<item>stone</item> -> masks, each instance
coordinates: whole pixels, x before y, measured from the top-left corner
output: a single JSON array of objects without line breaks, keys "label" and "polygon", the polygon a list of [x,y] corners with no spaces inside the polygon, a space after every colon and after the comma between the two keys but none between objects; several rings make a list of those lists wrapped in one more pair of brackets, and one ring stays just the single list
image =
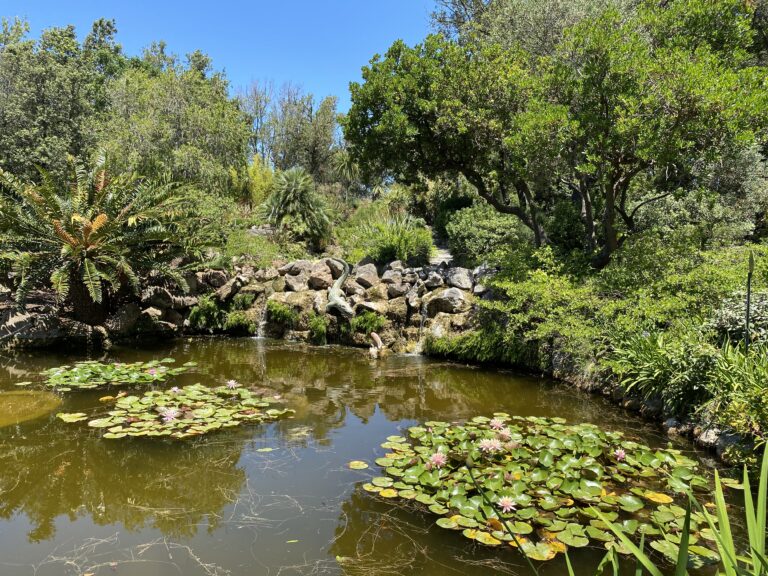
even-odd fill
[{"label": "stone", "polygon": [[346,296],[361,296],[365,295],[365,289],[361,286],[354,280],[349,280],[344,284],[343,290]]},{"label": "stone", "polygon": [[285,265],[278,269],[279,273],[284,276],[286,275],[297,276],[303,273],[309,274],[313,265],[309,260],[296,260]]},{"label": "stone", "polygon": [[319,291],[315,293],[313,301],[313,310],[316,314],[321,315],[325,315],[326,311],[326,307],[328,303],[328,295],[327,291]]},{"label": "stone", "polygon": [[406,284],[399,283],[395,284],[389,284],[387,287],[387,294],[390,299],[394,298],[398,298],[408,293],[411,287]]},{"label": "stone", "polygon": [[355,307],[355,310],[358,314],[364,311],[368,311],[376,313],[382,315],[386,315],[388,310],[388,306],[386,302],[374,302],[366,300],[358,303]]},{"label": "stone", "polygon": [[432,270],[427,276],[423,283],[426,288],[430,290],[443,286],[444,282],[442,276],[438,273]]},{"label": "stone", "polygon": [[473,285],[475,286],[472,289],[472,293],[477,296],[482,296],[488,292],[488,287],[482,284],[478,284]]},{"label": "stone", "polygon": [[241,288],[239,293],[244,294],[250,294],[257,297],[266,292],[266,288],[264,284],[255,282],[251,282]]},{"label": "stone", "polygon": [[271,281],[279,277],[280,275],[277,269],[273,267],[267,267],[269,268],[257,270],[252,277],[254,281],[263,283]]},{"label": "stone", "polygon": [[4,286],[0,285],[0,303],[3,302],[8,302],[12,299],[12,295],[11,290]]},{"label": "stone", "polygon": [[402,273],[402,283],[415,284],[419,280],[419,276],[417,272],[413,271],[406,271]]},{"label": "stone", "polygon": [[704,447],[709,448],[715,448],[720,438],[721,434],[721,430],[717,428],[712,427],[708,427],[700,431],[700,433],[696,439],[698,444]]},{"label": "stone", "polygon": [[202,273],[203,282],[215,288],[219,288],[223,286],[228,280],[228,276],[224,271],[220,270],[209,270]]},{"label": "stone", "polygon": [[156,286],[150,286],[142,292],[141,301],[143,305],[158,308],[171,308],[173,305],[173,297],[167,289]]},{"label": "stone", "polygon": [[462,290],[472,290],[473,284],[472,274],[468,268],[454,267],[456,268],[450,268],[446,273],[446,282],[449,286],[461,289]]},{"label": "stone", "polygon": [[172,308],[175,310],[184,310],[195,306],[199,303],[199,298],[195,296],[172,296]]},{"label": "stone", "polygon": [[154,307],[150,307],[145,309],[141,313],[141,315],[154,320],[160,320],[163,315],[163,311]]},{"label": "stone", "polygon": [[402,261],[398,260],[392,262],[387,266],[388,270],[396,271],[400,271],[404,270],[404,265]]},{"label": "stone", "polygon": [[443,312],[453,314],[466,311],[470,304],[466,295],[462,290],[452,287],[434,293],[429,296],[426,303],[427,311],[427,316],[431,318],[435,317],[438,313]]},{"label": "stone", "polygon": [[280,293],[285,291],[286,287],[286,283],[285,278],[281,276],[272,281],[271,287],[274,292]]},{"label": "stone", "polygon": [[369,263],[357,267],[355,273],[355,280],[364,288],[369,288],[380,282],[379,281],[379,277],[375,265]]},{"label": "stone", "polygon": [[417,287],[412,287],[408,292],[405,297],[408,306],[411,311],[420,311],[422,306],[422,300],[419,294]]},{"label": "stone", "polygon": [[311,289],[318,290],[324,290],[332,286],[334,278],[333,278],[331,270],[328,266],[325,261],[321,261],[314,264],[309,274],[308,284]]},{"label": "stone", "polygon": [[230,302],[247,282],[245,277],[238,275],[227,282],[216,291],[216,298],[219,302],[224,303]]},{"label": "stone", "polygon": [[402,275],[400,271],[388,270],[381,276],[381,282],[387,284],[398,284],[402,282]]},{"label": "stone", "polygon": [[284,276],[285,284],[285,290],[295,292],[305,291],[308,290],[308,281],[309,277],[308,273],[303,272],[298,275],[289,274]]},{"label": "stone", "polygon": [[344,268],[341,262],[335,259],[331,258],[327,258],[325,261],[326,265],[329,269],[334,280],[340,278],[343,273]]},{"label": "stone", "polygon": [[408,305],[405,297],[399,297],[389,301],[386,316],[391,320],[402,325],[406,323],[408,311]]},{"label": "stone", "polygon": [[177,311],[172,309],[168,309],[164,311],[162,319],[165,322],[167,322],[179,328],[183,326],[184,322],[184,316]]},{"label": "stone", "polygon": [[122,306],[111,316],[105,321],[105,326],[111,337],[116,338],[126,337],[132,333],[142,313],[140,307],[135,303],[131,302]]},{"label": "stone", "polygon": [[376,301],[385,301],[389,299],[387,285],[383,284],[378,284],[367,289],[365,293],[366,299]]}]

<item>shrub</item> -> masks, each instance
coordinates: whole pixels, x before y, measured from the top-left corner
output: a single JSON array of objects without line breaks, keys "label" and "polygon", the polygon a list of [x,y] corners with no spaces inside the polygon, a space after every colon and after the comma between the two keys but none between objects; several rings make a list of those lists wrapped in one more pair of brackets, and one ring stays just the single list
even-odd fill
[{"label": "shrub", "polygon": [[258,329],[258,324],[246,311],[240,310],[233,310],[226,314],[226,317],[224,325],[224,330],[229,333],[235,335],[253,335],[257,333]]},{"label": "shrub", "polygon": [[273,261],[282,259],[287,260],[294,260],[307,257],[307,251],[305,247],[284,237],[267,237],[253,234],[248,229],[236,228],[229,232],[223,247],[221,260],[214,263],[231,269],[233,259],[246,258],[255,268],[265,268],[271,265]]},{"label": "shrub", "polygon": [[191,328],[197,331],[204,332],[216,332],[224,329],[226,321],[226,312],[220,308],[217,302],[209,294],[200,298],[197,305],[191,309],[188,320]]},{"label": "shrub", "polygon": [[350,322],[350,328],[352,332],[367,334],[380,331],[386,323],[386,319],[382,316],[376,313],[370,311],[366,311],[361,314],[359,314],[352,318]]},{"label": "shrub", "polygon": [[230,309],[234,311],[244,311],[249,309],[252,305],[256,298],[255,294],[251,293],[238,293],[234,297],[230,306]]},{"label": "shrub", "polygon": [[[708,324],[717,334],[721,341],[729,340],[736,342],[745,341],[746,292],[737,292],[733,296],[726,298],[715,312]],[[752,342],[761,343],[768,341],[768,292],[758,292],[751,295],[750,310],[750,337]]]},{"label": "shrub", "polygon": [[521,225],[519,218],[501,213],[484,203],[459,210],[451,216],[445,228],[448,245],[456,263],[466,266],[475,266],[485,263],[492,265],[498,265],[505,262],[513,251],[530,252],[530,232]]},{"label": "shrub", "polygon": [[267,311],[267,319],[277,325],[285,329],[291,328],[299,321],[299,315],[294,309],[287,305],[273,300],[269,300],[266,305]]},{"label": "shrub", "polygon": [[327,334],[328,322],[325,316],[316,314],[312,312],[309,317],[309,323],[310,341],[314,344],[319,345],[323,345],[327,344]]},{"label": "shrub", "polygon": [[330,237],[330,219],[326,203],[323,197],[316,192],[315,185],[311,175],[302,168],[297,167],[280,173],[275,177],[271,193],[264,204],[263,209],[266,218],[272,224],[289,230],[298,237],[310,240],[315,247],[322,248]]}]

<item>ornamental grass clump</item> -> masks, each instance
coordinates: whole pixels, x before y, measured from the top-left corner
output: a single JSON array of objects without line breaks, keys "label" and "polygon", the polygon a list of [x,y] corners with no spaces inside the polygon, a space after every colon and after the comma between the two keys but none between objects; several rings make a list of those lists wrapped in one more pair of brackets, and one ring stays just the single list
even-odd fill
[{"label": "ornamental grass clump", "polygon": [[[406,436],[390,436],[381,446],[389,452],[375,461],[385,472],[365,483],[362,488],[381,497],[404,503],[416,502],[437,516],[437,525],[484,545],[499,547],[505,545],[517,548],[530,560],[549,560],[571,548],[598,546],[624,554],[630,553],[606,522],[611,522],[631,541],[643,540],[662,555],[676,540],[685,523],[687,493],[709,490],[708,482],[696,472],[697,463],[677,450],[651,448],[624,437],[621,433],[604,431],[591,424],[569,424],[561,418],[515,417],[498,412],[493,418],[477,417],[462,425],[436,421],[409,428]],[[690,528],[699,545],[688,550],[695,562],[702,564],[720,561],[704,512],[691,513]]]}]

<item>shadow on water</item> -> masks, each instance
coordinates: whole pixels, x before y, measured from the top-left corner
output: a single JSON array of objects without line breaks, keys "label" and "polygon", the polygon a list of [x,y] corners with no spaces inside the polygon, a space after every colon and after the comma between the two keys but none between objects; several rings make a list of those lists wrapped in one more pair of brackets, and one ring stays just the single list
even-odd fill
[{"label": "shadow on water", "polygon": [[[4,576],[71,574],[172,575],[337,574],[527,574],[527,570],[513,551],[496,551],[475,547],[461,536],[436,529],[428,515],[381,502],[359,488],[375,471],[350,471],[345,464],[354,458],[370,461],[384,452],[379,446],[382,439],[417,422],[431,419],[458,420],[499,410],[521,415],[559,416],[575,422],[592,422],[656,446],[669,441],[654,428],[600,399],[539,378],[438,362],[415,356],[395,356],[372,362],[365,351],[254,340],[191,339],[149,348],[115,348],[101,359],[108,361],[135,361],[172,356],[178,364],[195,360],[199,367],[163,386],[200,383],[218,386],[229,378],[280,396],[285,405],[296,410],[295,419],[232,430],[191,442],[102,440],[84,425],[61,423],[53,414],[0,429],[0,573]],[[0,390],[12,390],[20,380],[39,380],[40,370],[78,360],[70,357],[26,353],[0,358]],[[61,411],[98,410],[100,392],[79,392],[64,396]],[[587,575],[601,557],[599,551],[585,551],[574,557]],[[564,565],[556,562],[544,566],[543,574],[565,574]]]}]

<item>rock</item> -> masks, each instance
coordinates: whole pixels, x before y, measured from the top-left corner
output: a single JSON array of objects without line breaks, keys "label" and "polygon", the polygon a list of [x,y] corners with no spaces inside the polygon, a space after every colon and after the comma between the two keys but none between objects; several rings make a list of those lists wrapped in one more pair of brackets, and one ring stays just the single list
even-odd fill
[{"label": "rock", "polygon": [[387,284],[398,284],[402,282],[402,275],[400,271],[386,270],[381,278],[381,282]]},{"label": "rock", "polygon": [[328,266],[325,261],[320,261],[313,265],[309,275],[308,284],[310,288],[317,290],[324,290],[330,287],[333,283],[334,278],[333,278],[331,270]]},{"label": "rock", "polygon": [[469,308],[469,302],[465,293],[457,288],[452,287],[434,293],[429,296],[427,300],[427,314],[429,318],[435,317],[438,313],[443,312],[453,314],[465,311]]},{"label": "rock", "polygon": [[132,334],[141,315],[141,308],[135,303],[129,303],[122,306],[105,322],[105,326],[110,336],[114,339],[124,338]]},{"label": "rock", "polygon": [[412,287],[408,292],[405,297],[408,306],[411,311],[420,311],[422,306],[422,300],[419,294],[417,287]]},{"label": "rock", "polygon": [[473,284],[472,274],[469,269],[458,267],[450,268],[446,273],[446,283],[450,286],[458,288],[462,290],[472,290]]},{"label": "rock", "polygon": [[164,288],[156,286],[151,286],[143,291],[141,297],[142,305],[159,308],[171,308],[173,305],[173,298],[169,291]]},{"label": "rock", "polygon": [[717,428],[712,427],[708,427],[708,428],[701,430],[696,440],[698,444],[704,447],[712,449],[717,445],[721,435],[721,430]]},{"label": "rock", "polygon": [[303,273],[309,275],[313,265],[309,260],[296,260],[285,265],[278,269],[278,272],[282,275],[286,275],[297,276]]},{"label": "rock", "polygon": [[407,319],[408,309],[408,305],[405,297],[400,297],[389,301],[386,316],[391,320],[399,324],[404,325]]},{"label": "rock", "polygon": [[254,274],[253,279],[254,281],[263,283],[271,281],[279,277],[280,275],[277,269],[273,267],[267,267],[269,268],[257,270]]},{"label": "rock", "polygon": [[12,295],[11,290],[4,286],[0,285],[0,303],[9,301],[12,299]]},{"label": "rock", "polygon": [[411,287],[406,284],[398,283],[396,284],[389,284],[387,287],[387,293],[389,298],[398,298],[408,293]]},{"label": "rock", "polygon": [[165,310],[163,315],[162,320],[171,324],[178,328],[182,327],[184,323],[184,316],[177,311],[172,309]]},{"label": "rock", "polygon": [[406,271],[402,273],[402,282],[409,284],[415,284],[419,280],[419,276],[417,272],[411,271]]},{"label": "rock", "polygon": [[224,271],[220,270],[209,270],[202,273],[202,278],[203,282],[215,288],[219,288],[223,286],[227,283],[228,279],[227,275]]},{"label": "rock", "polygon": [[392,262],[387,266],[388,271],[389,270],[396,271],[400,271],[404,270],[404,266],[402,262],[403,261],[397,260]]},{"label": "rock", "polygon": [[355,306],[355,310],[358,314],[364,311],[368,311],[376,313],[382,315],[386,315],[388,310],[388,306],[386,302],[374,302],[366,300],[359,303]]},{"label": "rock", "polygon": [[319,291],[315,293],[313,301],[313,310],[316,314],[321,315],[325,315],[326,311],[326,307],[328,303],[328,293],[325,291]]},{"label": "rock", "polygon": [[244,294],[250,294],[256,297],[266,292],[266,288],[264,284],[252,282],[241,288],[239,293]]},{"label": "rock", "polygon": [[442,286],[444,282],[442,276],[438,273],[433,271],[429,273],[424,281],[424,285],[427,289],[432,290]]},{"label": "rock", "polygon": [[184,310],[192,307],[197,305],[199,301],[199,298],[194,296],[172,296],[172,305],[171,307],[175,310]]},{"label": "rock", "polygon": [[379,277],[375,265],[371,264],[366,264],[357,267],[355,273],[355,280],[364,288],[370,288],[379,282]]},{"label": "rock", "polygon": [[298,275],[289,274],[283,277],[285,282],[285,290],[295,292],[305,291],[308,290],[308,281],[309,277],[308,273],[303,272]]},{"label": "rock", "polygon": [[144,316],[153,320],[160,320],[164,314],[162,310],[154,307],[150,307],[145,309],[141,312],[141,316]]},{"label": "rock", "polygon": [[462,332],[466,329],[469,323],[468,314],[455,314],[439,312],[430,323],[429,328],[430,335],[436,338],[450,337]]},{"label": "rock", "polygon": [[59,317],[56,313],[25,311],[20,313],[14,306],[2,310],[0,314],[0,345],[9,347],[30,348],[85,349],[89,347],[103,347],[109,343],[104,339],[106,332],[65,317]]},{"label": "rock", "polygon": [[385,301],[389,299],[387,285],[383,284],[378,284],[374,286],[367,289],[365,293],[368,300],[381,301],[381,300]]},{"label": "rock", "polygon": [[481,284],[475,284],[475,285],[472,290],[472,293],[477,296],[482,296],[488,292],[488,288],[485,285]]},{"label": "rock", "polygon": [[216,291],[216,299],[222,303],[229,303],[234,297],[247,282],[245,277],[238,275],[227,282]]},{"label": "rock", "polygon": [[720,434],[715,447],[717,455],[722,459],[727,459],[729,449],[738,445],[744,440],[739,435],[731,433],[725,432]]},{"label": "rock", "polygon": [[286,289],[286,284],[285,277],[281,276],[272,281],[272,290],[275,292],[284,292]]},{"label": "rock", "polygon": [[354,280],[349,280],[344,284],[343,290],[346,296],[361,296],[365,295],[365,289],[361,286]]},{"label": "rock", "polygon": [[331,258],[327,258],[325,261],[326,265],[329,269],[334,280],[340,278],[343,273],[344,268],[341,262],[335,259]]}]

